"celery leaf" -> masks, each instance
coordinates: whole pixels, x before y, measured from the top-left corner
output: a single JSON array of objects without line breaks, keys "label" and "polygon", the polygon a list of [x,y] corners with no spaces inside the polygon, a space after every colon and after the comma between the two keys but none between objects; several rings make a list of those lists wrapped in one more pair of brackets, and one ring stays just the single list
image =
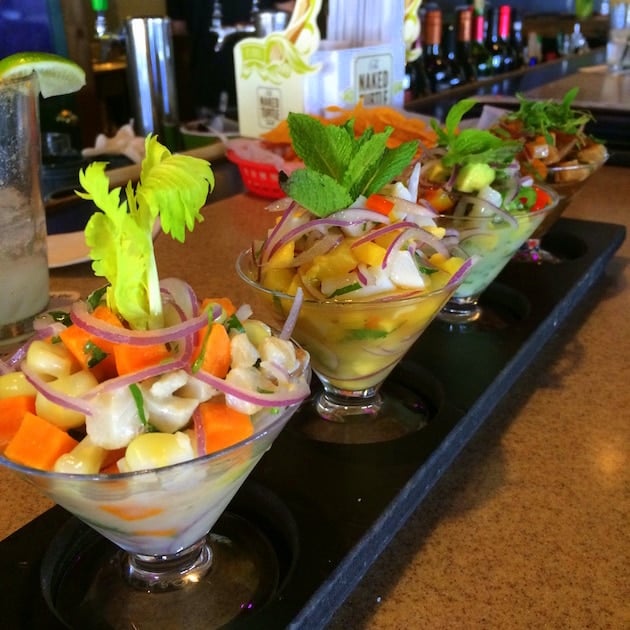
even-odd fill
[{"label": "celery leaf", "polygon": [[100,212],[94,212],[85,228],[85,236],[95,274],[106,278],[109,283],[106,293],[106,300],[111,309],[129,324],[131,328],[140,330],[158,328],[163,325],[162,302],[153,242],[153,228],[158,218],[164,231],[180,242],[185,240],[186,229],[192,230],[196,223],[204,220],[199,209],[205,204],[208,192],[214,185],[214,177],[209,162],[189,156],[174,155],[158,142],[155,136],[149,135],[145,142],[146,156],[142,163],[140,180],[135,189],[130,181],[125,188],[125,200],[121,202],[121,188],[109,190],[109,180],[105,172],[106,162],[93,162],[78,174],[80,183],[85,192],[77,191],[78,196],[93,201]]}]

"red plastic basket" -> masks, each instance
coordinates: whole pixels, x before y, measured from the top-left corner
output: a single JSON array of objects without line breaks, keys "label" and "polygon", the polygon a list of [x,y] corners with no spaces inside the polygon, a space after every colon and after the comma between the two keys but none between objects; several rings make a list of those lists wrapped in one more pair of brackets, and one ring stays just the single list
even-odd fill
[{"label": "red plastic basket", "polygon": [[238,166],[241,177],[247,190],[254,194],[271,199],[278,199],[286,196],[279,185],[277,168],[271,164],[254,162],[242,159],[233,150],[228,150],[226,154],[227,158]]}]

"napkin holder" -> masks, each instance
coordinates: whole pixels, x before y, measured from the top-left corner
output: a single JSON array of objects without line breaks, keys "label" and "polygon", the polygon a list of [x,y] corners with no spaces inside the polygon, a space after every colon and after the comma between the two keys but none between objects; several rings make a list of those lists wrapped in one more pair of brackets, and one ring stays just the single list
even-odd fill
[{"label": "napkin holder", "polygon": [[[298,3],[285,30],[270,34],[263,38],[246,38],[237,43],[234,49],[234,59],[240,132],[244,137],[259,137],[279,124],[291,112],[301,112],[321,115],[328,106],[351,107],[361,100],[367,105],[403,106],[405,63],[405,46],[402,35],[404,21],[400,19],[400,33],[392,33],[392,41],[352,47],[340,42],[321,41],[316,19],[321,7],[321,0]],[[300,17],[299,4],[306,5]]]}]

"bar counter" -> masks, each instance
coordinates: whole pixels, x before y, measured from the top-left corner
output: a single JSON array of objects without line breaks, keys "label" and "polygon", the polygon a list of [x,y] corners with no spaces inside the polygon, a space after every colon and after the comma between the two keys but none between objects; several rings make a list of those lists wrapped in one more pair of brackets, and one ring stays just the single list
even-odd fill
[{"label": "bar counter", "polygon": [[[330,628],[630,628],[630,594],[629,555],[630,479],[628,455],[630,421],[627,375],[629,371],[630,307],[630,244],[626,240],[611,262],[599,285],[578,307],[494,411],[424,502],[416,509],[331,621]],[[272,221],[263,200],[244,194],[211,202],[204,210],[205,220],[182,245],[161,234],[155,243],[161,277],[176,275],[188,280],[200,294],[225,294],[259,308],[234,271],[235,256]],[[567,217],[630,225],[630,180],[627,169],[607,166],[593,176],[566,212]],[[52,504],[7,470],[0,468],[0,539],[7,536],[48,508]],[[51,286],[54,291],[77,291],[83,296],[102,282],[92,276],[88,262],[51,271]]]}]

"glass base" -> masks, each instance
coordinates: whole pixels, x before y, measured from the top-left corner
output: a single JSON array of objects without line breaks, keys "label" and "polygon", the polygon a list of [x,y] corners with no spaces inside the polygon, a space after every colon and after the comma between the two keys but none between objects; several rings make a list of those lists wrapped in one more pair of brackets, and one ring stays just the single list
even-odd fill
[{"label": "glass base", "polygon": [[[72,628],[190,628],[209,629],[220,628],[236,619],[253,613],[270,601],[277,591],[280,578],[280,569],[275,549],[264,534],[249,520],[227,512],[213,532],[177,558],[133,558],[78,521],[71,522],[75,530],[72,539],[68,530],[62,540],[55,540],[53,545],[71,539],[71,548],[54,551],[50,566],[42,565],[42,585],[49,607],[63,623]],[[167,571],[158,570],[160,563],[168,563]]]},{"label": "glass base", "polygon": [[378,392],[368,400],[344,400],[320,390],[313,398],[311,404],[303,405],[290,425],[308,438],[318,441],[340,444],[372,444],[399,439],[423,429],[434,416],[439,405],[438,387],[431,376],[417,365],[404,362],[395,368]]}]

